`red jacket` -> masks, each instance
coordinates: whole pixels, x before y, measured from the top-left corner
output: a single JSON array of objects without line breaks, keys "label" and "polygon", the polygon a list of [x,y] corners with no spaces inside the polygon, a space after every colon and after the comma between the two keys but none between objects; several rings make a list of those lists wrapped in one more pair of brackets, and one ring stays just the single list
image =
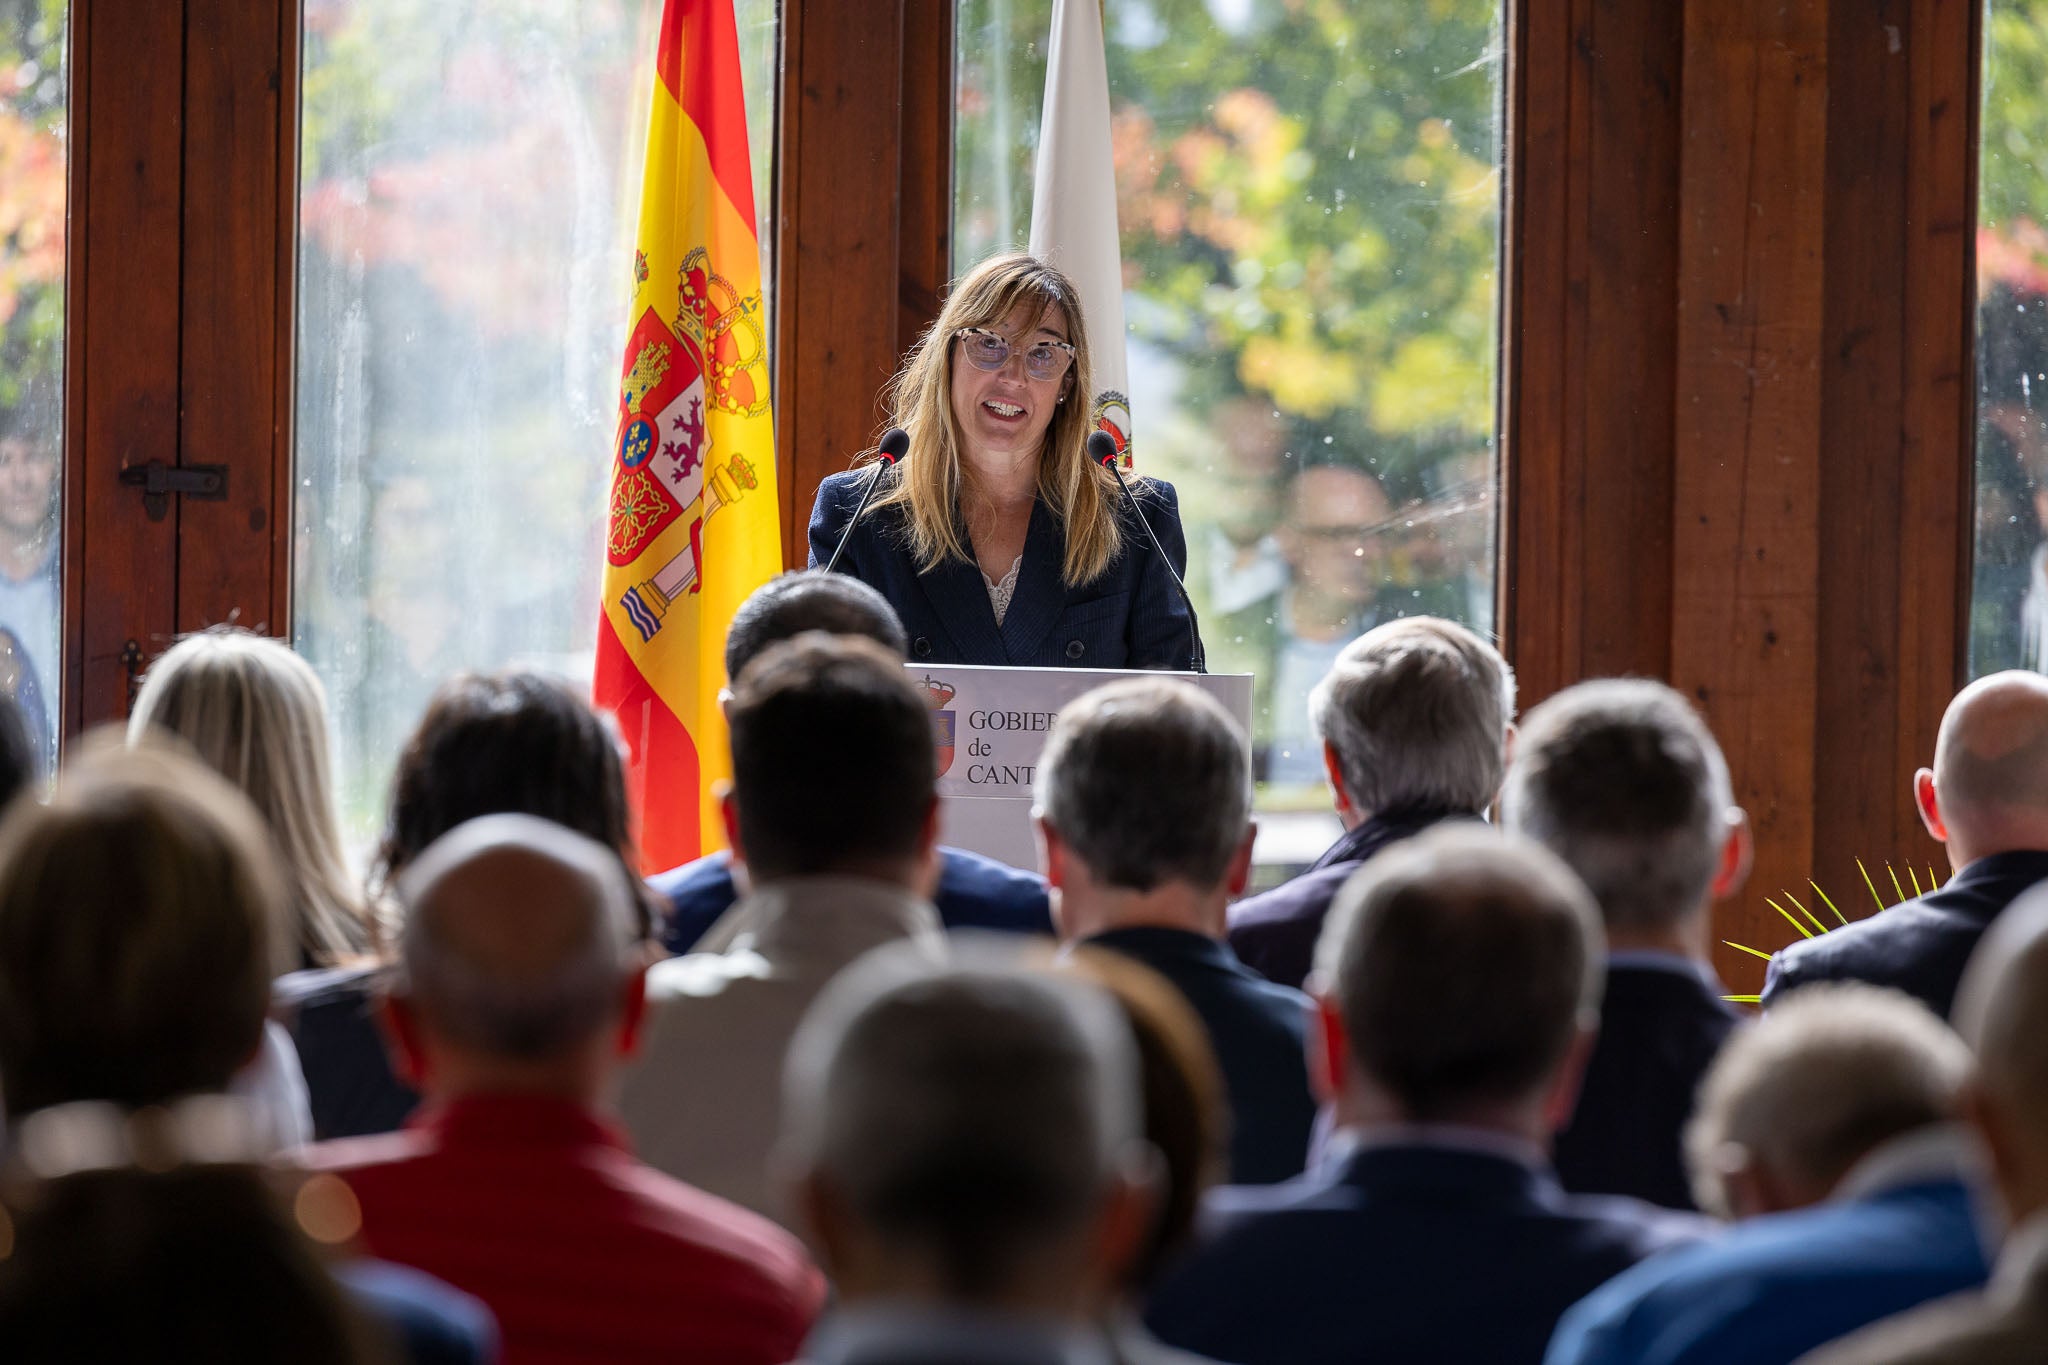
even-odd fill
[{"label": "red jacket", "polygon": [[468,1098],[423,1110],[403,1132],[324,1143],[308,1150],[307,1165],[342,1175],[361,1205],[363,1246],[372,1255],[419,1268],[482,1299],[499,1318],[506,1365],[654,1361],[730,1365],[779,1365],[794,1358],[824,1299],[823,1279],[794,1239],[770,1222],[655,1171],[633,1158],[616,1132],[592,1113],[567,1101],[505,1096]]}]

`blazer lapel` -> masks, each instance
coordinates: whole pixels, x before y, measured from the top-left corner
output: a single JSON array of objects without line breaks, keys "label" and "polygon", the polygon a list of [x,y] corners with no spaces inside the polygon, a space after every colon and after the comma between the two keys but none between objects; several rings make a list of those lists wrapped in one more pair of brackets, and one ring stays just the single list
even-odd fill
[{"label": "blazer lapel", "polygon": [[970,559],[946,559],[928,573],[918,573],[907,551],[903,551],[918,584],[965,659],[981,662],[997,662],[1005,659],[1004,640],[998,632],[984,580],[968,546]]},{"label": "blazer lapel", "polygon": [[1065,608],[1065,591],[1062,575],[1064,551],[1063,540],[1051,509],[1042,499],[1034,501],[1016,590],[1001,625],[1001,638],[1006,658],[1013,662],[1033,656]]}]

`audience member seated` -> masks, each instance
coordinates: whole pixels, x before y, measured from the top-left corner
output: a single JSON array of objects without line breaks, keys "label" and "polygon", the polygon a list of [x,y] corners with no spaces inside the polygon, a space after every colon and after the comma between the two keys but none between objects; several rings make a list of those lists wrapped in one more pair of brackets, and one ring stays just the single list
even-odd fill
[{"label": "audience member seated", "polygon": [[1544,1148],[1566,1118],[1597,1020],[1602,946],[1597,907],[1567,868],[1538,846],[1473,826],[1432,830],[1374,858],[1339,893],[1318,955],[1315,1069],[1338,1126],[1325,1158],[1305,1176],[1279,1186],[1220,1190],[1210,1199],[1204,1245],[1157,1289],[1146,1318],[1163,1341],[1240,1365],[1309,1365],[1370,1360],[1535,1365],[1561,1313],[1595,1287],[1650,1254],[1700,1236],[1701,1221],[1622,1197],[1566,1195],[1548,1169]]},{"label": "audience member seated", "polygon": [[1946,1298],[1876,1324],[1802,1359],[1802,1365],[2017,1365],[2041,1361],[2048,1350],[2048,890],[2029,893],[1992,927],[1967,969],[1956,1000],[1955,1023],[1974,1054],[1961,1105],[1983,1142],[2007,1230],[1987,1287]]},{"label": "audience member seated", "polygon": [[1716,1214],[1746,1220],[1725,1237],[1641,1264],[1601,1288],[1564,1315],[1545,1365],[1786,1365],[1814,1347],[1928,1299],[1981,1284],[1988,1270],[1972,1209],[1977,1147],[1955,1118],[1957,1092],[1970,1059],[1962,1043],[1921,1005],[1894,992],[1845,982],[1808,991],[1732,1041],[1707,1078],[1687,1144],[1702,1203]]},{"label": "audience member seated", "polygon": [[1733,805],[1726,763],[1713,737],[1683,697],[1660,682],[1605,679],[1572,687],[1529,712],[1517,738],[1502,797],[1503,825],[1545,845],[1572,868],[1600,906],[1608,949],[1601,1026],[1571,1121],[1555,1140],[1554,1163],[1562,1185],[1573,1192],[1627,1194],[1680,1210],[1694,1207],[1680,1143],[1700,1081],[1738,1020],[1710,966],[1710,906],[1738,889],[1748,870],[1750,846],[1746,816]]},{"label": "audience member seated", "polygon": [[1035,813],[1061,937],[1134,958],[1174,983],[1201,1019],[1225,1080],[1232,1115],[1230,1177],[1237,1184],[1266,1184],[1302,1173],[1317,1108],[1308,1083],[1304,1041],[1310,1003],[1300,992],[1264,980],[1238,960],[1224,940],[1227,905],[1249,878],[1252,846],[1249,756],[1245,738],[1220,704],[1185,683],[1136,679],[1096,689],[1066,706],[1055,720],[1038,764]]},{"label": "audience member seated", "polygon": [[[261,1164],[275,1145],[267,1110],[223,1092],[261,1042],[275,953],[285,942],[287,892],[257,813],[226,783],[186,758],[150,749],[93,753],[69,766],[48,805],[19,802],[0,825],[0,1093],[11,1118],[5,1191],[0,1204],[0,1336],[10,1360],[355,1361],[384,1358],[267,1185]],[[411,1361],[460,1363],[492,1359],[493,1326],[482,1305],[424,1276],[358,1264],[347,1298],[395,1333]]]},{"label": "audience member seated", "polygon": [[[178,737],[200,759],[244,793],[266,821],[286,879],[292,937],[288,969],[274,985],[273,1006],[297,1046],[286,1058],[304,1071],[311,1123],[301,1140],[357,1130],[347,1111],[364,1086],[348,1065],[351,1053],[324,1045],[336,1032],[326,1012],[354,1012],[341,1035],[360,1034],[372,1079],[386,1081],[369,1092],[380,1097],[391,1093],[380,1054],[371,1037],[363,997],[377,970],[381,935],[361,889],[349,871],[333,803],[325,692],[311,667],[285,644],[243,630],[223,627],[186,636],[152,664],[131,712],[128,733],[131,744],[164,732]],[[395,1113],[373,1115],[370,1125],[391,1127],[412,1105],[407,1095]]]},{"label": "audience member seated", "polygon": [[425,1108],[403,1133],[340,1140],[307,1150],[308,1165],[344,1178],[360,1205],[362,1242],[372,1253],[434,1274],[480,1297],[499,1317],[507,1363],[689,1361],[776,1365],[791,1359],[819,1306],[823,1286],[795,1243],[774,1225],[637,1163],[597,1107],[616,1059],[631,1045],[641,1009],[636,880],[622,867],[617,850],[534,815],[499,815],[470,820],[407,862],[396,889],[403,917],[398,978],[385,1008],[404,1069],[426,1097]]},{"label": "audience member seated", "polygon": [[1145,1139],[1159,1152],[1161,1167],[1149,1235],[1123,1274],[1123,1299],[1108,1322],[1117,1365],[1184,1365],[1199,1359],[1166,1346],[1151,1335],[1136,1314],[1152,1284],[1191,1244],[1200,1201],[1226,1172],[1228,1119],[1222,1079],[1201,1023],[1182,995],[1158,974],[1121,954],[1081,947],[1060,955],[1056,964],[1108,990],[1122,1011],[1136,1043],[1141,1075]]},{"label": "audience member seated", "polygon": [[837,1290],[836,1308],[808,1342],[808,1365],[1079,1365],[1113,1359],[1102,1325],[1151,1226],[1150,1174],[1157,1160],[1143,1141],[1138,1063],[1130,1031],[1112,1000],[1077,978],[992,965],[942,969],[901,950],[884,949],[845,973],[824,992],[791,1046],[781,1158],[795,1185],[794,1200]]},{"label": "audience member seated", "polygon": [[349,870],[333,802],[325,693],[313,668],[285,644],[238,628],[220,627],[183,637],[151,665],[129,714],[128,733],[132,744],[159,730],[179,737],[200,760],[240,789],[264,819],[280,858],[288,890],[297,967],[356,965],[378,946],[378,932],[359,884]]},{"label": "audience member seated", "polygon": [[1861,921],[1792,945],[1772,958],[1762,996],[1766,1011],[1799,986],[1822,980],[1858,980],[1905,991],[1947,1018],[1966,963],[1985,930],[2017,895],[2048,876],[2048,677],[2010,670],[1979,679],[1957,695],[1942,718],[1933,767],[1916,772],[1912,791],[1923,822],[1934,838],[1944,843],[1954,875],[1946,884]]},{"label": "audience member seated", "polygon": [[812,632],[764,651],[739,675],[728,709],[733,778],[723,806],[733,856],[752,889],[719,923],[704,951],[658,963],[647,974],[647,1018],[637,1059],[623,1071],[617,1105],[640,1157],[671,1175],[770,1216],[781,1216],[764,1161],[780,1125],[777,1077],[801,1016],[832,975],[875,946],[906,939],[934,958],[944,953],[944,934],[928,898],[934,875],[937,814],[933,733],[926,704],[895,658],[867,640]]},{"label": "audience member seated", "polygon": [[1304,874],[1273,890],[1238,903],[1229,914],[1229,942],[1241,960],[1274,982],[1299,988],[1308,976],[1331,901],[1349,876],[1381,850],[1450,817],[1476,818],[1492,804],[1501,785],[1506,740],[1514,715],[1514,675],[1495,649],[1463,626],[1436,618],[1414,616],[1379,626],[1349,644],[1309,697],[1312,716],[1344,833]]},{"label": "audience member seated", "polygon": [[[469,819],[488,814],[521,813],[553,821],[615,850],[623,867],[637,865],[618,737],[611,723],[564,683],[542,674],[515,670],[491,675],[460,674],[438,687],[398,761],[374,878],[384,899],[397,878],[435,840]],[[382,962],[376,969],[305,973],[279,983],[279,1006],[291,1010],[301,1057],[305,1060],[319,1132],[326,1137],[370,1135],[395,1130],[417,1106],[418,1096],[393,1070],[374,1016],[391,966]],[[652,930],[652,895],[643,888],[636,918]]]},{"label": "audience member seated", "polygon": [[[725,641],[726,678],[737,680],[757,655],[770,646],[809,631],[864,637],[888,649],[899,664],[907,655],[908,639],[889,602],[871,586],[847,575],[807,569],[783,574],[755,591],[736,612]],[[970,851],[942,846],[934,902],[944,926],[1051,935],[1046,886],[1040,877]],[[662,933],[664,945],[675,955],[690,952],[738,897],[730,855],[720,851],[650,878],[652,886],[669,904]]]}]

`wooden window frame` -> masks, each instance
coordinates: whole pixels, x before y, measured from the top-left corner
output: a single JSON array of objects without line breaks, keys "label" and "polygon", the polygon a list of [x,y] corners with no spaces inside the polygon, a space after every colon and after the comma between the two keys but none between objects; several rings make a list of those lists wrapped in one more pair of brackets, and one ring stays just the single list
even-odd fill
[{"label": "wooden window frame", "polygon": [[[1499,589],[1501,635],[1530,704],[1582,677],[1623,672],[1666,678],[1701,703],[1722,741],[1757,835],[1759,886],[1717,924],[1717,936],[1773,946],[1788,936],[1760,897],[1811,877],[1852,892],[1855,860],[1936,862],[1906,791],[1964,668],[1972,523],[1974,258],[1981,6],[1973,0],[1882,0],[1882,24],[1863,0],[1508,0]],[[180,631],[227,619],[289,631],[299,5],[296,0],[72,0],[63,706],[67,733],[126,712],[130,640],[148,657]],[[778,453],[786,562],[801,564],[816,483],[870,443],[880,425],[879,389],[934,313],[950,268],[953,0],[849,4],[784,4],[774,205]],[[228,465],[229,502],[180,502],[153,524],[118,471],[150,461]],[[1756,965],[1731,953],[1720,963],[1733,986],[1753,985]]]}]

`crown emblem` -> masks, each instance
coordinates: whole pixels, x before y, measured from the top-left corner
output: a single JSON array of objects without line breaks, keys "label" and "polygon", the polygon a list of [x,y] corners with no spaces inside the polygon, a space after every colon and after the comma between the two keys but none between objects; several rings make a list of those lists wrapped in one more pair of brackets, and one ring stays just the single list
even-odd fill
[{"label": "crown emblem", "polygon": [[950,703],[957,694],[956,689],[950,685],[927,675],[921,679],[919,685],[926,694],[927,703],[934,710],[942,709]]}]

